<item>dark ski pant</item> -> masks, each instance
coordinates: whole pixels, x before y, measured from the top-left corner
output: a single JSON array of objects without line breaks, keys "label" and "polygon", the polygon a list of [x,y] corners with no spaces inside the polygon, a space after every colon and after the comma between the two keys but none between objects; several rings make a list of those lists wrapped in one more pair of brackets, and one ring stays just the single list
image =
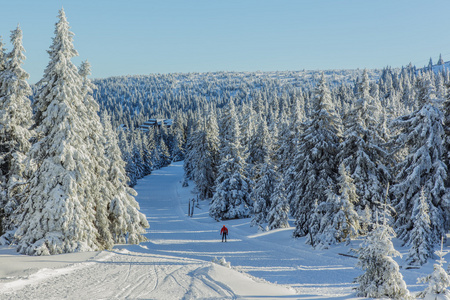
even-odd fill
[{"label": "dark ski pant", "polygon": [[226,243],[227,239],[227,233],[224,232],[222,235],[222,242],[224,242],[225,241]]}]

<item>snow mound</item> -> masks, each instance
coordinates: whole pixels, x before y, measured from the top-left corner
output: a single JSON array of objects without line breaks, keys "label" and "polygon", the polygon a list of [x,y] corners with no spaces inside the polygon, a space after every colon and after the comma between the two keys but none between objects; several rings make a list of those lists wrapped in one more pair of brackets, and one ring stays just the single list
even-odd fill
[{"label": "snow mound", "polygon": [[231,268],[231,265],[229,261],[228,263],[224,257],[222,257],[219,261],[216,256],[215,258],[214,256],[214,260],[213,258],[212,262],[225,267],[230,268]]}]

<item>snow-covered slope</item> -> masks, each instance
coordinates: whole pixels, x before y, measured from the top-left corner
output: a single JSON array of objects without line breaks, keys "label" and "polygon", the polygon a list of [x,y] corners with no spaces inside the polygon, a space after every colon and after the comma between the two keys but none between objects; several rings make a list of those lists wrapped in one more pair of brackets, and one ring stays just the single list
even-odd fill
[{"label": "snow-covered slope", "polygon": [[[224,221],[230,231],[228,243],[221,243],[219,232],[222,225],[208,216],[207,202],[200,202],[192,218],[187,217],[188,200],[193,198],[192,187],[182,188],[181,183],[183,172],[182,163],[176,163],[140,180],[136,188],[141,209],[147,216],[151,227],[147,235],[150,241],[139,245],[118,245],[113,250],[94,253],[80,253],[41,257],[30,257],[19,255],[6,247],[0,248],[0,299],[214,299],[289,299],[293,298],[310,299],[355,299],[353,279],[362,272],[355,267],[356,259],[338,254],[349,254],[349,249],[358,247],[361,241],[354,241],[349,245],[340,245],[329,250],[317,251],[305,244],[303,239],[291,239],[292,228],[267,232],[259,232],[249,225],[250,219]],[[400,259],[399,264],[404,266],[402,273],[409,288],[412,292],[423,290],[424,285],[416,285],[416,278],[432,273],[432,261],[420,269],[406,269],[405,263]],[[231,263],[231,269],[211,262],[215,258],[224,258]],[[396,248],[403,253],[407,251],[396,243]]]}]

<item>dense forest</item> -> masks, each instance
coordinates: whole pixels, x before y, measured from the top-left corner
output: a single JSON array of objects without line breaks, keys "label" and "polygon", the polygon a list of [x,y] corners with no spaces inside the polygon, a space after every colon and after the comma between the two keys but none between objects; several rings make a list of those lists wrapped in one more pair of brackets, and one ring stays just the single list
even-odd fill
[{"label": "dense forest", "polygon": [[[323,248],[368,233],[387,210],[398,237],[411,248],[408,259],[413,264],[424,264],[433,254],[433,247],[450,228],[447,171],[449,163],[449,110],[448,99],[449,73],[440,63],[419,69],[411,65],[400,69],[364,70],[233,73],[229,72],[155,75],[118,77],[95,80],[97,88],[94,94],[103,111],[107,111],[119,132],[120,146],[131,185],[154,169],[168,164],[173,160],[184,160],[186,182],[193,180],[199,198],[210,202],[210,215],[217,220],[251,217],[253,225],[265,230],[286,227],[291,216],[295,221],[294,237],[306,237],[306,242],[314,247]],[[146,133],[138,127],[150,118],[173,119],[173,126],[154,126]]]}]

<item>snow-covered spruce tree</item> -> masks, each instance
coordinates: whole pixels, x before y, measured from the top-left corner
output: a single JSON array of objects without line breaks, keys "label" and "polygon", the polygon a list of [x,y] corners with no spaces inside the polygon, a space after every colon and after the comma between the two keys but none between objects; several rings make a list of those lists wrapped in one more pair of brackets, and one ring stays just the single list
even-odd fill
[{"label": "snow-covered spruce tree", "polygon": [[426,289],[416,295],[418,298],[422,298],[426,300],[446,300],[450,299],[450,291],[446,288],[450,287],[450,277],[443,267],[443,264],[447,261],[442,257],[447,253],[443,251],[443,241],[441,241],[441,250],[435,252],[439,257],[438,263],[433,265],[434,269],[433,273],[427,276],[422,278],[418,278],[418,283],[429,283]]},{"label": "snow-covered spruce tree", "polygon": [[192,178],[195,183],[200,199],[207,199],[212,197],[213,195],[214,182],[216,177],[216,166],[214,165],[212,153],[209,148],[209,144],[207,140],[206,124],[202,124],[198,123],[196,131],[192,133],[191,140],[191,144],[192,148],[190,153],[189,153],[193,167],[192,174]]},{"label": "snow-covered spruce tree", "polygon": [[[447,97],[444,99],[442,108],[444,117],[444,129],[443,150],[443,156],[442,160],[443,160],[447,168],[447,171],[450,167],[450,82],[448,82],[446,86],[447,90]],[[450,176],[447,176],[445,183],[445,186],[448,187],[450,186]]]},{"label": "snow-covered spruce tree", "polygon": [[109,201],[108,206],[108,218],[110,221],[110,231],[113,237],[114,243],[123,243],[127,242],[131,244],[136,244],[146,240],[144,236],[145,230],[149,225],[145,215],[139,212],[139,205],[135,199],[136,193],[134,189],[127,186],[128,179],[125,170],[125,163],[121,156],[121,152],[118,146],[117,136],[116,132],[112,129],[109,116],[104,112],[103,119],[103,125],[105,140],[105,155],[107,159],[107,189],[104,190],[109,193],[106,195]]},{"label": "snow-covered spruce tree", "polygon": [[182,124],[183,120],[181,120],[182,116],[182,114],[177,114],[174,119],[174,122],[172,127],[174,136],[172,144],[173,154],[172,152],[173,157],[173,161],[180,161],[184,159],[185,151],[185,140],[183,134],[183,126]]},{"label": "snow-covered spruce tree", "polygon": [[358,261],[357,266],[361,268],[365,273],[357,277],[355,281],[359,285],[356,288],[358,296],[363,297],[375,298],[408,299],[412,299],[402,275],[399,270],[399,266],[392,257],[402,256],[394,247],[391,240],[395,235],[394,231],[387,223],[385,218],[383,224],[377,224],[371,232],[369,232],[359,249],[354,250],[358,256]]},{"label": "snow-covered spruce tree", "polygon": [[140,179],[144,177],[145,176],[144,171],[144,165],[143,156],[141,151],[142,143],[141,139],[139,137],[139,132],[134,132],[131,141],[132,148],[131,149],[131,155],[133,163],[135,167],[135,175],[136,179]]},{"label": "snow-covered spruce tree", "polygon": [[440,53],[439,57],[439,61],[438,59],[437,65],[444,65],[444,59],[443,61],[442,56]]},{"label": "snow-covered spruce tree", "polygon": [[91,191],[89,191],[89,196],[95,196],[96,206],[96,226],[104,240],[108,242],[108,248],[115,243],[126,243],[135,244],[147,240],[143,235],[146,229],[149,225],[144,214],[139,212],[139,205],[135,199],[136,192],[125,184],[127,180],[125,174],[124,163],[121,157],[117,141],[117,135],[112,129],[109,116],[105,115],[103,126],[98,115],[99,108],[97,103],[92,96],[94,86],[88,78],[90,74],[90,64],[86,61],[81,66],[79,72],[83,79],[82,91],[84,98],[84,102],[87,108],[86,123],[90,126],[88,139],[91,149],[93,160],[97,160],[98,167],[93,169],[91,181],[97,181],[97,184],[91,186]]},{"label": "snow-covered spruce tree", "polygon": [[301,123],[304,117],[304,112],[300,105],[300,101],[296,98],[293,104],[293,110],[290,116],[285,115],[283,111],[281,115],[279,135],[277,150],[278,169],[281,174],[284,174],[284,176],[288,176],[287,182],[291,182],[293,179],[293,175],[288,172],[289,168],[291,165],[295,155],[299,140],[299,136],[301,131]]},{"label": "snow-covered spruce tree", "polygon": [[[203,121],[197,120],[195,127],[189,138],[188,152],[186,153],[185,166],[186,177],[190,177],[195,183],[200,199],[207,199],[212,198],[214,191],[214,186],[217,176],[217,172],[219,156],[219,145],[218,128],[215,114],[212,110]],[[189,172],[188,168],[192,169]]]},{"label": "snow-covered spruce tree", "polygon": [[183,163],[184,175],[185,179],[190,180],[194,179],[193,178],[193,172],[196,164],[196,160],[198,156],[196,151],[195,149],[195,145],[198,139],[198,138],[197,134],[200,129],[200,122],[197,118],[197,121],[192,125],[190,129],[190,133],[188,135],[186,143],[186,150],[185,157]]},{"label": "snow-covered spruce tree", "polygon": [[79,117],[86,128],[87,136],[85,141],[92,160],[90,166],[93,169],[86,175],[90,176],[90,182],[96,182],[96,184],[90,184],[84,191],[85,197],[92,198],[95,204],[95,224],[105,248],[112,248],[114,242],[109,229],[108,210],[109,201],[108,195],[106,171],[105,167],[107,164],[104,147],[105,143],[105,138],[102,124],[98,115],[99,106],[92,96],[93,91],[95,87],[87,77],[91,74],[89,61],[84,61],[81,65],[78,72],[81,78],[81,95],[85,109],[78,109]]},{"label": "snow-covered spruce tree", "polygon": [[[118,135],[119,143],[119,147],[121,151],[123,159],[125,163],[125,169],[128,180],[128,185],[132,187],[136,185],[137,181],[137,175],[136,167],[134,163],[133,158],[129,144],[128,139],[128,135],[126,131],[121,130]],[[155,147],[153,150],[152,157],[159,159],[159,155]],[[159,165],[155,167],[159,169]],[[155,160],[154,163],[155,165]]]},{"label": "snow-covered spruce tree", "polygon": [[304,130],[299,137],[299,143],[291,166],[287,172],[293,175],[285,175],[288,198],[290,204],[291,212],[295,219],[296,228],[293,234],[296,238],[308,234],[310,212],[316,199],[320,203],[327,200],[326,191],[330,185],[334,190],[337,186],[338,170],[339,165],[337,158],[340,140],[340,118],[336,113],[331,101],[331,96],[323,73],[322,77],[318,83],[314,91],[311,120],[304,124]]},{"label": "snow-covered spruce tree", "polygon": [[72,44],[73,35],[70,31],[64,11],[61,9],[52,44],[49,51],[50,61],[44,73],[44,78],[38,83],[39,89],[34,105],[35,109],[36,132],[41,139],[31,147],[30,156],[39,165],[28,183],[26,196],[22,205],[21,223],[15,235],[19,253],[31,255],[45,255],[79,251],[88,251],[104,249],[104,244],[95,225],[95,199],[86,196],[89,186],[97,182],[89,182],[92,160],[86,140],[88,133],[83,119],[79,116],[87,111],[81,91],[82,80],[70,59],[78,54]]},{"label": "snow-covered spruce tree", "polygon": [[[159,161],[158,161],[154,164],[159,166],[159,168],[168,166],[171,162],[171,158],[170,153],[165,141],[164,140],[161,135],[161,137],[157,140],[156,141],[156,150],[158,151],[159,157]],[[163,124],[162,127],[164,126]]]},{"label": "snow-covered spruce tree", "polygon": [[264,163],[260,163],[257,168],[257,174],[256,182],[252,191],[251,196],[254,202],[253,207],[254,213],[252,219],[252,225],[256,225],[261,228],[265,228],[262,225],[268,222],[268,218],[269,210],[271,207],[271,198],[275,191],[277,185],[278,179],[272,163],[270,161],[268,155]]},{"label": "snow-covered spruce tree", "polygon": [[423,188],[421,194],[419,198],[415,198],[416,203],[414,205],[412,216],[414,226],[411,231],[410,236],[410,240],[409,244],[411,248],[410,248],[407,259],[411,265],[422,265],[426,263],[428,259],[433,256],[433,243],[430,239],[432,235],[431,234],[428,199]]},{"label": "snow-covered spruce tree", "polygon": [[252,179],[253,180],[257,181],[257,173],[262,164],[266,164],[267,160],[271,154],[271,141],[269,135],[268,128],[266,122],[260,114],[258,114],[256,119],[257,121],[257,127],[255,132],[251,135],[249,139],[248,152],[248,159],[247,157],[248,168],[251,169]]},{"label": "snow-covered spruce tree", "polygon": [[377,132],[376,127],[378,122],[376,118],[377,107],[373,104],[375,100],[371,98],[369,81],[367,72],[365,69],[362,79],[358,84],[358,99],[352,108],[345,117],[345,127],[344,136],[339,155],[339,161],[343,162],[349,171],[350,175],[354,181],[359,199],[359,201],[356,205],[357,210],[362,211],[367,205],[373,213],[374,213],[383,201],[384,187],[389,182],[390,176],[389,168],[385,164],[388,156],[387,152],[381,145],[385,143],[383,139]]},{"label": "snow-covered spruce tree", "polygon": [[328,195],[326,202],[321,203],[318,210],[323,212],[318,231],[315,237],[313,236],[314,241],[308,241],[310,244],[320,248],[326,248],[330,245],[336,244],[358,236],[360,232],[360,218],[354,209],[354,205],[358,202],[358,197],[356,193],[356,189],[352,179],[348,174],[343,163],[339,168],[339,189],[338,194],[334,193],[332,188],[328,190]]},{"label": "snow-covered spruce tree", "polygon": [[443,120],[443,115],[439,108],[434,101],[433,87],[429,76],[426,72],[421,79],[421,88],[418,92],[421,108],[417,111],[394,120],[393,124],[399,132],[396,138],[396,144],[407,147],[408,153],[404,160],[398,163],[398,173],[395,178],[395,183],[392,188],[393,202],[397,214],[394,224],[394,228],[399,238],[407,244],[411,242],[411,233],[414,226],[413,219],[413,205],[418,202],[422,187],[428,192],[430,219],[431,235],[428,240],[436,244],[449,228],[449,208],[448,197],[443,197],[445,193],[444,183],[447,177],[447,168],[443,162],[443,146],[442,141],[444,137]]},{"label": "snow-covered spruce tree", "polygon": [[[25,165],[26,154],[31,146],[29,141],[32,135],[29,129],[32,124],[32,116],[31,103],[28,97],[32,94],[31,89],[26,80],[30,77],[21,67],[25,58],[23,52],[25,51],[22,45],[22,30],[18,26],[11,34],[11,43],[13,47],[10,53],[7,54],[5,64],[2,63],[3,57],[0,57],[0,167],[0,235],[16,227],[12,219],[12,214],[19,204],[17,196],[23,189],[23,185],[29,174],[25,174],[27,168]],[[1,42],[0,44],[0,52],[3,51]]]},{"label": "snow-covered spruce tree", "polygon": [[142,158],[144,166],[143,165],[144,174],[145,176],[151,174],[151,173],[153,169],[153,163],[151,155],[151,151],[154,147],[154,143],[153,139],[149,138],[149,135],[144,133],[142,136],[142,143],[141,147],[142,151]]},{"label": "snow-covered spruce tree", "polygon": [[253,165],[253,169],[252,172],[254,177],[253,180],[255,184],[251,195],[253,202],[254,213],[252,221],[252,225],[258,225],[261,229],[263,224],[267,222],[267,217],[271,203],[271,197],[274,192],[278,179],[274,166],[271,160],[272,154],[272,148],[267,126],[261,115],[259,114],[257,119],[259,123],[258,123],[255,137],[252,138],[252,144],[249,148],[249,154],[254,157],[250,160]]},{"label": "snow-covered spruce tree", "polygon": [[218,172],[218,176],[215,183],[215,193],[212,200],[209,211],[210,216],[217,220],[241,218],[245,218],[250,216],[252,209],[252,205],[250,196],[251,192],[251,185],[246,173],[244,152],[240,143],[239,125],[237,120],[235,108],[233,100],[230,100],[230,104],[224,111],[221,120],[220,140],[221,144],[220,153],[220,164]]},{"label": "snow-covered spruce tree", "polygon": [[49,50],[50,62],[45,71],[43,79],[38,83],[39,89],[34,103],[36,112],[36,130],[39,140],[30,148],[29,156],[37,163],[37,170],[32,175],[27,186],[24,200],[21,206],[20,225],[15,234],[15,241],[18,246],[17,250],[22,253],[32,255],[43,255],[82,251],[102,250],[109,247],[113,244],[110,230],[111,224],[108,219],[108,208],[102,194],[106,188],[101,162],[105,161],[102,157],[104,149],[101,145],[98,130],[92,131],[92,125],[98,125],[93,118],[97,111],[89,111],[92,98],[88,100],[89,85],[82,78],[70,59],[78,54],[72,44],[73,35],[70,31],[64,11],[60,10],[52,45]]},{"label": "snow-covered spruce tree", "polygon": [[281,228],[288,228],[289,226],[288,220],[289,216],[289,206],[288,202],[286,198],[286,194],[284,186],[284,183],[281,178],[278,182],[275,188],[275,190],[272,194],[270,198],[270,207],[268,211],[266,219],[268,224],[268,229],[271,230]]}]

